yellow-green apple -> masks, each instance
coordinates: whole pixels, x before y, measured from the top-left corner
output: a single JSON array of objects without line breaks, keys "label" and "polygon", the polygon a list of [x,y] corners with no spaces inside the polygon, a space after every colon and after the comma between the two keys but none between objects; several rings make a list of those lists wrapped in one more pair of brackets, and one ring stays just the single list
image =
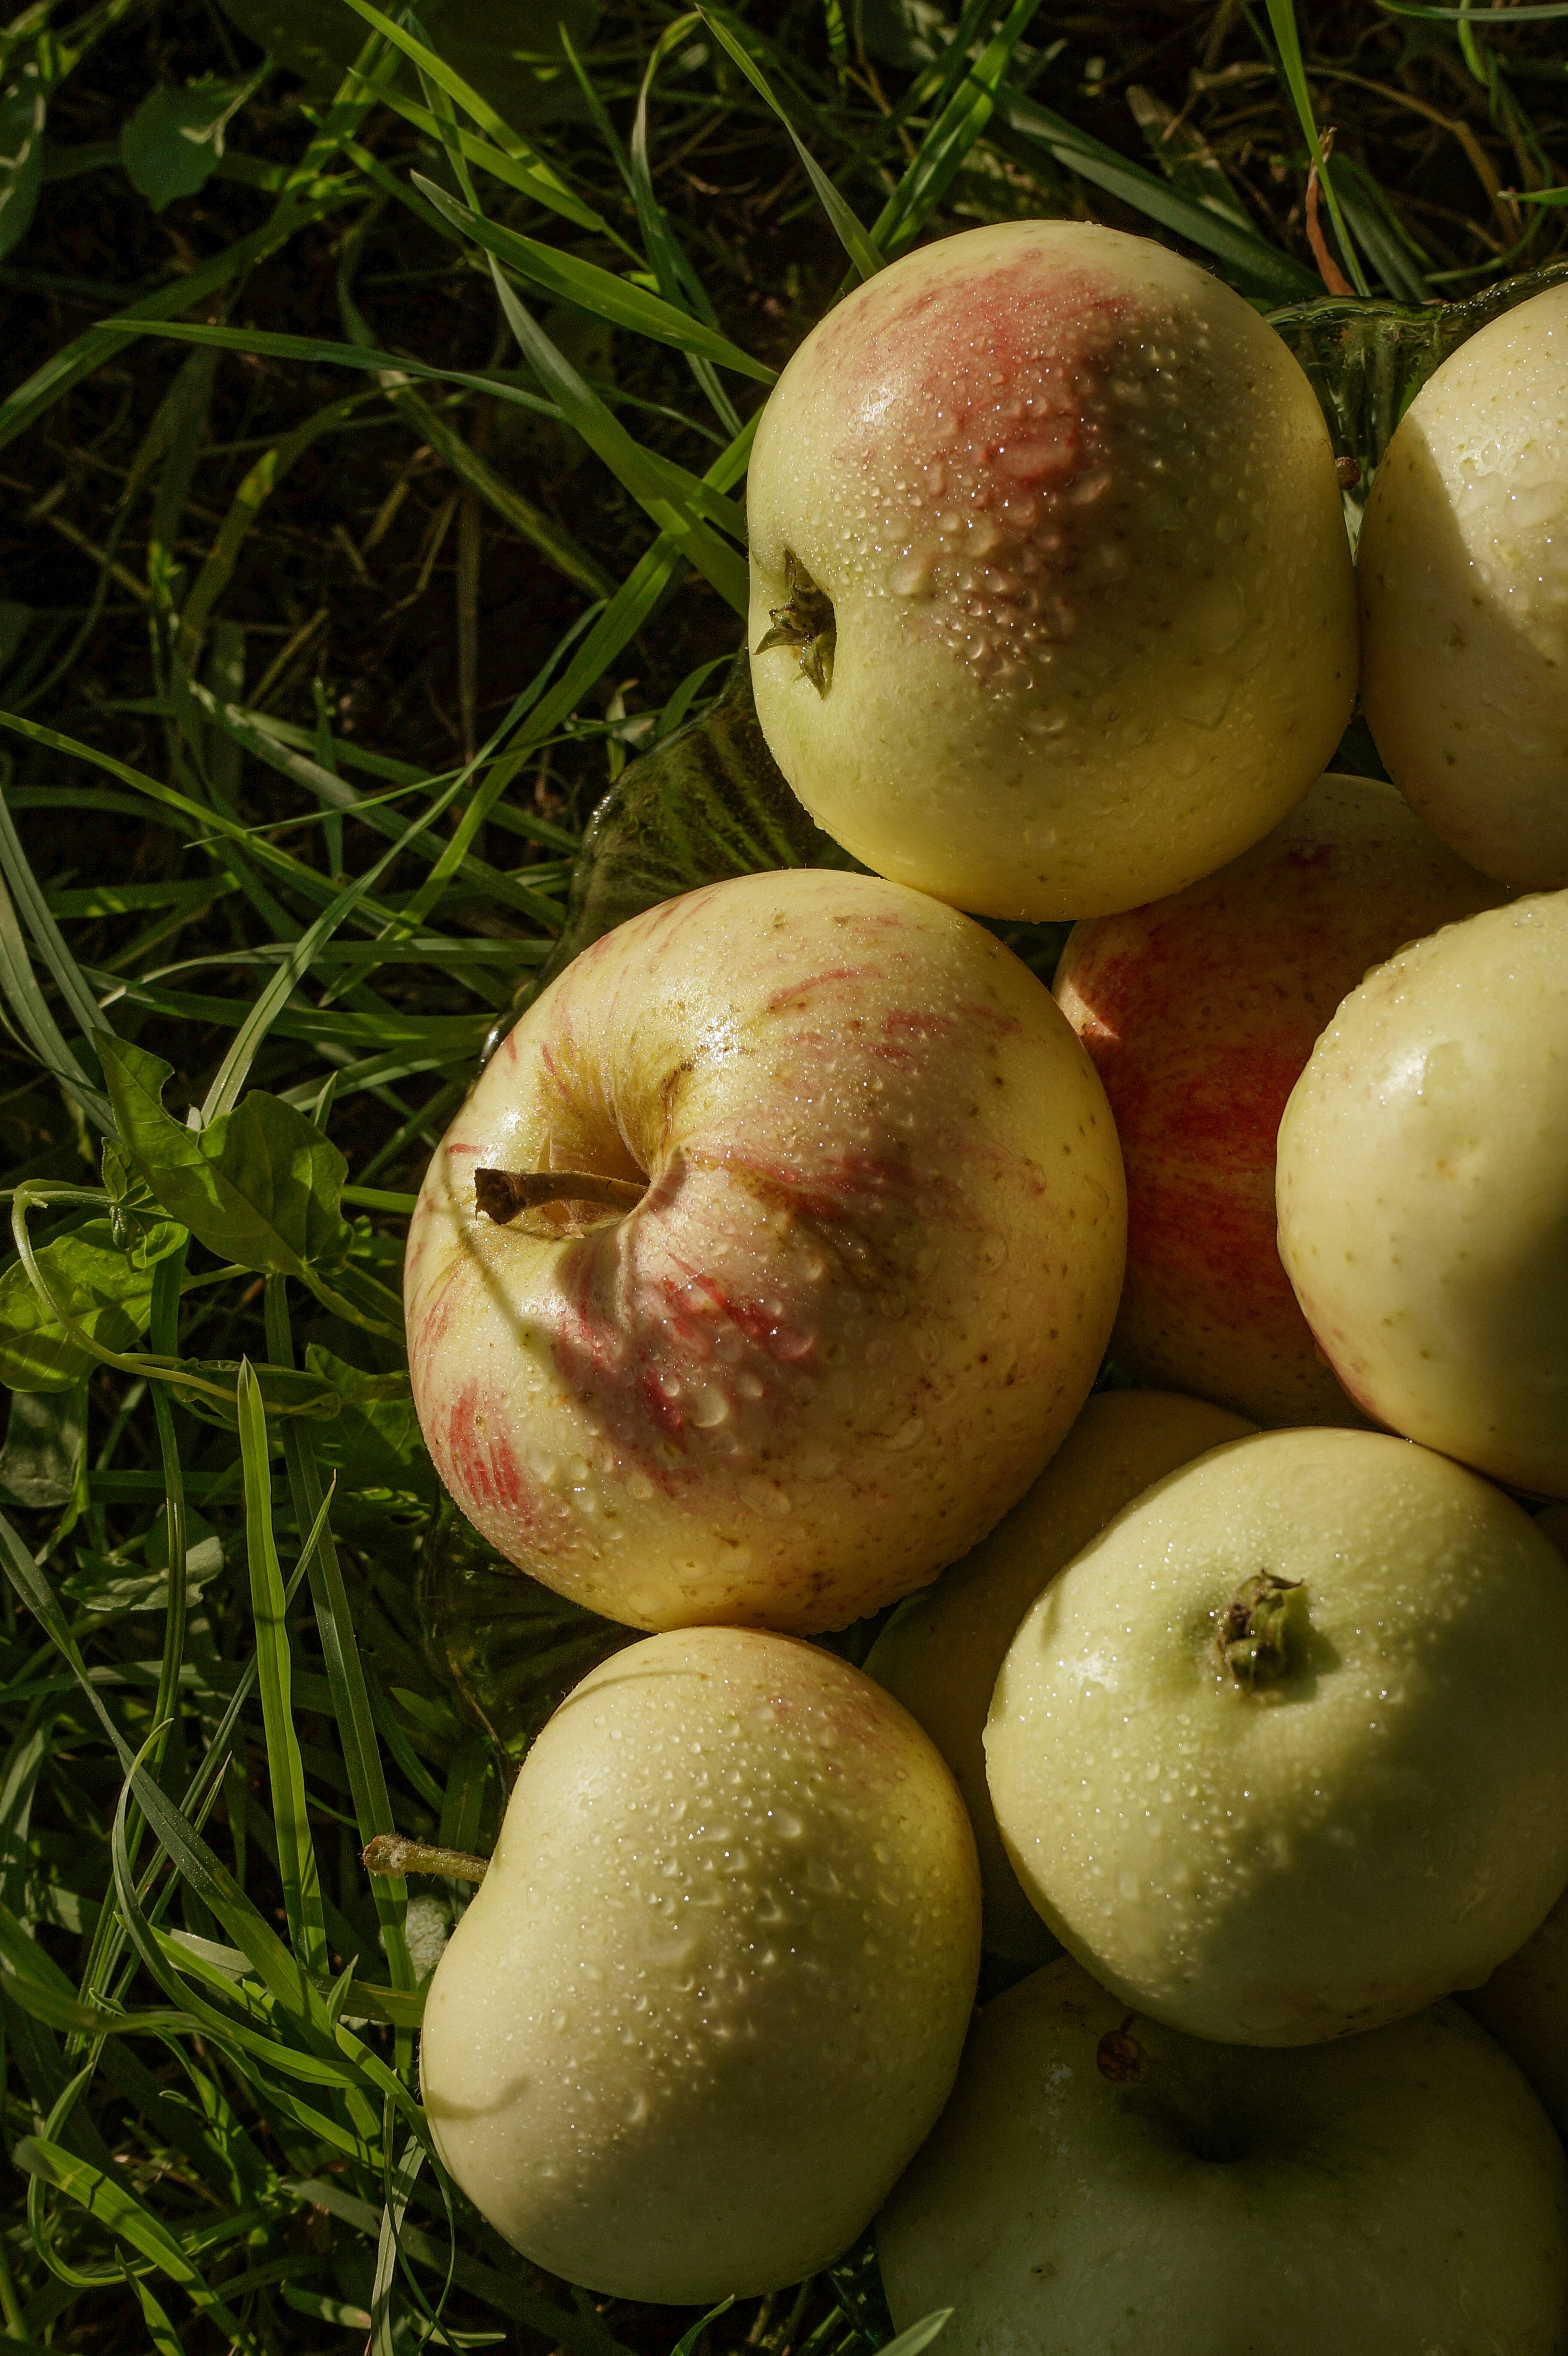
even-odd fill
[{"label": "yellow-green apple", "polygon": [[656,1635],[606,1661],[576,1688],[526,1756],[488,1871],[438,1965],[426,2003],[421,2051],[422,2097],[441,2158],[482,2213],[531,2260],[593,2290],[630,2299],[707,2303],[796,2282],[827,2263],[860,2233],[942,2109],[960,2056],[978,1967],[979,1885],[968,1818],[941,1757],[907,1713],[863,1674],[819,1647],[752,1630],[696,1629]]},{"label": "yellow-green apple", "polygon": [[749,472],[752,676],[759,720],[783,773],[819,823],[873,870],[982,914],[1039,919],[1106,913],[1179,889],[1240,852],[1275,824],[1324,767],[1352,710],[1358,658],[1353,572],[1328,431],[1305,372],[1250,305],[1205,271],[1155,242],[1089,223],[1026,220],[969,230],[913,252],[859,286],[816,327],[788,363],[761,418]]},{"label": "yellow-green apple", "polygon": [[1157,1391],[1111,1392],[1089,1398],[1067,1439],[1026,1495],[976,1548],[899,1607],[868,1655],[865,1669],[898,1698],[932,1737],[955,1776],[974,1825],[982,1880],[984,1944],[992,1952],[1032,1963],[1056,1952],[1056,1944],[1019,1885],[998,1832],[986,1779],[984,1730],[995,1681],[1019,1623],[1049,1580],[1125,1505],[1160,1477],[1210,1449],[1245,1435],[1253,1428],[1243,1419],[1211,1405]]},{"label": "yellow-green apple", "polygon": [[1568,2295],[1568,2168],[1549,2123],[1509,2058],[1453,2004],[1344,2043],[1274,2052],[1196,2040],[1135,2016],[1065,1959],[1019,1983],[980,2012],[948,2109],[879,2219],[878,2251],[895,2329],[951,2308],[942,2344],[951,2356],[1556,2356]]},{"label": "yellow-green apple", "polygon": [[1056,974],[1055,993],[1095,1063],[1111,1103],[1123,1151],[1128,1191],[1128,1263],[1112,1353],[1135,1374],[1222,1401],[1268,1424],[1360,1420],[1319,1353],[1280,1262],[1275,1238],[1275,1133],[1289,1094],[1334,1009],[1371,968],[1412,939],[1498,902],[1505,894],[1451,852],[1385,783],[1329,775],[1259,845],[1180,894],[1075,926]]},{"label": "yellow-green apple", "polygon": [[1125,1252],[1125,1196],[1114,1127],[1093,1067],[1042,984],[984,928],[921,894],[854,873],[797,870],[725,881],[646,912],[590,947],[535,1003],[494,1057],[432,1162],[410,1230],[405,1289],[414,1399],[436,1467],[464,1512],[502,1553],[548,1585],[613,1618],[645,1628],[726,1622],[811,1632],[842,1625],[905,1594],[976,1541],[1020,1495],[1068,1430],[1092,1384],[1114,1313]]},{"label": "yellow-green apple", "polygon": [[1518,1952],[1504,1961],[1482,1986],[1464,1995],[1462,2001],[1512,2058],[1559,2129],[1568,2132],[1568,1896],[1563,1897]]},{"label": "yellow-green apple", "polygon": [[1375,1419],[1520,1489],[1568,1499],[1568,892],[1484,912],[1403,949],[1349,994],[1319,1040],[1288,1102],[1278,1134],[1277,1189],[1279,1253],[1308,1322],[1345,1388]]},{"label": "yellow-green apple", "polygon": [[1327,1429],[1259,1434],[1221,1448],[1156,1485],[1057,1576],[1022,1622],[997,1677],[986,1737],[989,1784],[1002,1837],[1027,1894],[1066,1948],[1124,2002],[1190,2034],[1259,2046],[1307,2043],[1377,2027],[1487,1976],[1540,1922],[1568,1879],[1568,1563],[1513,1500],[1459,1464],[1383,1433]]},{"label": "yellow-green apple", "polygon": [[1364,637],[1362,692],[1367,718],[1388,771],[1428,824],[1482,872],[1527,889],[1568,885],[1568,411],[1562,394],[1568,353],[1568,287],[1559,284],[1509,311],[1467,339],[1422,387],[1392,439],[1368,500],[1357,556]]}]

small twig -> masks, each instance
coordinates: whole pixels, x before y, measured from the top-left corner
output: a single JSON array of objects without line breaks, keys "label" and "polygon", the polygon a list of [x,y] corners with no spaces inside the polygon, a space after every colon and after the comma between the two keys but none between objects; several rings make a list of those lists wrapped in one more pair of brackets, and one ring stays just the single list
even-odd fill
[{"label": "small twig", "polygon": [[[1328,292],[1332,295],[1351,296],[1356,292],[1330,252],[1320,223],[1318,209],[1318,166],[1315,159],[1308,174],[1306,200],[1306,227],[1310,248]],[[1331,151],[1333,134],[1330,129],[1322,134],[1320,144],[1325,161]]]},{"label": "small twig", "polygon": [[619,1210],[630,1209],[642,1201],[646,1190],[645,1183],[577,1173],[515,1173],[482,1167],[475,1172],[476,1208],[497,1224],[505,1224],[522,1211],[558,1202],[577,1201],[602,1204]]},{"label": "small twig", "polygon": [[362,1862],[368,1872],[377,1875],[428,1874],[472,1883],[482,1882],[488,1869],[488,1860],[471,1854],[415,1841],[395,1833],[375,1836],[362,1852]]}]

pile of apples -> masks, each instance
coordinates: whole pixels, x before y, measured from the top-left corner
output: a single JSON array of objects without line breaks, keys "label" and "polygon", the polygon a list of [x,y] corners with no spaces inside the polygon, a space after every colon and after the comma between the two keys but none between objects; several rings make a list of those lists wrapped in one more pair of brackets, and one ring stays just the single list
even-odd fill
[{"label": "pile of apples", "polygon": [[[429,1988],[421,2084],[441,2156],[481,2211],[530,2259],[602,2294],[688,2303],[774,2289],[827,2264],[873,2220],[894,2323],[948,2308],[951,2356],[1557,2351],[1568,2333],[1568,2167],[1542,2099],[1568,2124],[1568,2017],[1556,2010],[1568,1828],[1568,289],[1540,295],[1478,333],[1421,391],[1377,474],[1354,563],[1328,432],[1297,362],[1242,298],[1158,245],[1088,225],[1026,221],[956,236],[893,264],[837,305],[791,360],[761,420],[751,477],[753,686],[768,743],[811,813],[873,873],[795,870],[720,883],[649,911],[589,948],[524,1015],[433,1159],[409,1237],[407,1323],[421,1428],[461,1510],[525,1573],[644,1632],[574,1690],[526,1759],[491,1865]],[[1051,992],[975,917],[1079,918]],[[1359,686],[1394,786],[1323,776]],[[897,1603],[861,1669],[817,1638]],[[982,1944],[1025,1976],[972,2015]],[[1090,1393],[1106,1351],[1146,1388]]]}]

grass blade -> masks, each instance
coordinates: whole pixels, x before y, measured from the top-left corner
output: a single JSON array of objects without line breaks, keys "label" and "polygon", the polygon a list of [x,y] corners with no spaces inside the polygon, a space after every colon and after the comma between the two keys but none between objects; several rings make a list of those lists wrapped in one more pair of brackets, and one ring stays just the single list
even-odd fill
[{"label": "grass blade", "polygon": [[694,510],[693,498],[707,487],[634,441],[581,379],[516,294],[493,256],[491,272],[507,320],[531,368],[556,397],[565,416],[689,561],[743,617],[749,610],[749,577],[745,561],[718,539]]},{"label": "grass blade", "polygon": [[235,1388],[244,1481],[246,1541],[268,1764],[285,1908],[293,1950],[312,1973],[324,1975],[328,1967],[326,1935],[302,1764],[293,1722],[292,1665],[283,1578],[272,1531],[266,1414],[251,1365],[243,1361]]},{"label": "grass blade", "polygon": [[1036,12],[1040,0],[1016,0],[1007,17],[978,59],[972,64],[929,130],[900,185],[873,228],[872,236],[880,251],[891,259],[910,245],[944,195],[994,112],[996,97],[1018,45]]},{"label": "grass blade", "polygon": [[997,91],[996,114],[1017,134],[1043,148],[1057,164],[1119,198],[1160,225],[1214,256],[1243,291],[1255,292],[1277,305],[1321,296],[1323,289],[1316,273],[1252,232],[1240,230],[1205,208],[1183,198],[1173,187],[1032,99],[1003,86]]},{"label": "grass blade", "polygon": [[776,373],[699,320],[592,263],[522,236],[459,202],[417,173],[411,177],[428,201],[467,237],[559,301],[592,313],[633,332],[725,367],[771,387]]},{"label": "grass blade", "polygon": [[1304,62],[1293,0],[1267,0],[1267,13],[1278,49],[1278,65],[1300,123],[1356,293],[1363,297],[1371,294],[1354,239],[1350,234],[1317,130]]},{"label": "grass blade", "polygon": [[861,280],[869,279],[885,265],[885,259],[856,215],[806,147],[762,71],[743,44],[739,27],[725,21],[717,9],[699,8],[703,22],[785,128],[822,206]]}]

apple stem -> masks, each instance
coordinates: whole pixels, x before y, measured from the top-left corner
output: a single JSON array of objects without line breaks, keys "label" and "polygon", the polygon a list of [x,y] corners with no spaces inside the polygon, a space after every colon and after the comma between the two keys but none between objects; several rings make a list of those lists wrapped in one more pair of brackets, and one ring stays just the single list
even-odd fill
[{"label": "apple stem", "polygon": [[579,1173],[543,1172],[528,1173],[483,1167],[475,1172],[476,1208],[497,1224],[506,1225],[520,1212],[557,1202],[576,1201],[603,1204],[622,1211],[632,1208],[645,1197],[646,1183]]},{"label": "apple stem", "polygon": [[1245,1692],[1255,1692],[1278,1684],[1298,1666],[1301,1644],[1307,1630],[1307,1599],[1305,1585],[1264,1570],[1247,1582],[1238,1592],[1221,1617],[1215,1643],[1221,1664]]},{"label": "apple stem", "polygon": [[394,1833],[375,1836],[362,1852],[362,1862],[368,1872],[379,1875],[428,1874],[474,1883],[484,1880],[489,1860],[474,1855],[412,1840]]}]

